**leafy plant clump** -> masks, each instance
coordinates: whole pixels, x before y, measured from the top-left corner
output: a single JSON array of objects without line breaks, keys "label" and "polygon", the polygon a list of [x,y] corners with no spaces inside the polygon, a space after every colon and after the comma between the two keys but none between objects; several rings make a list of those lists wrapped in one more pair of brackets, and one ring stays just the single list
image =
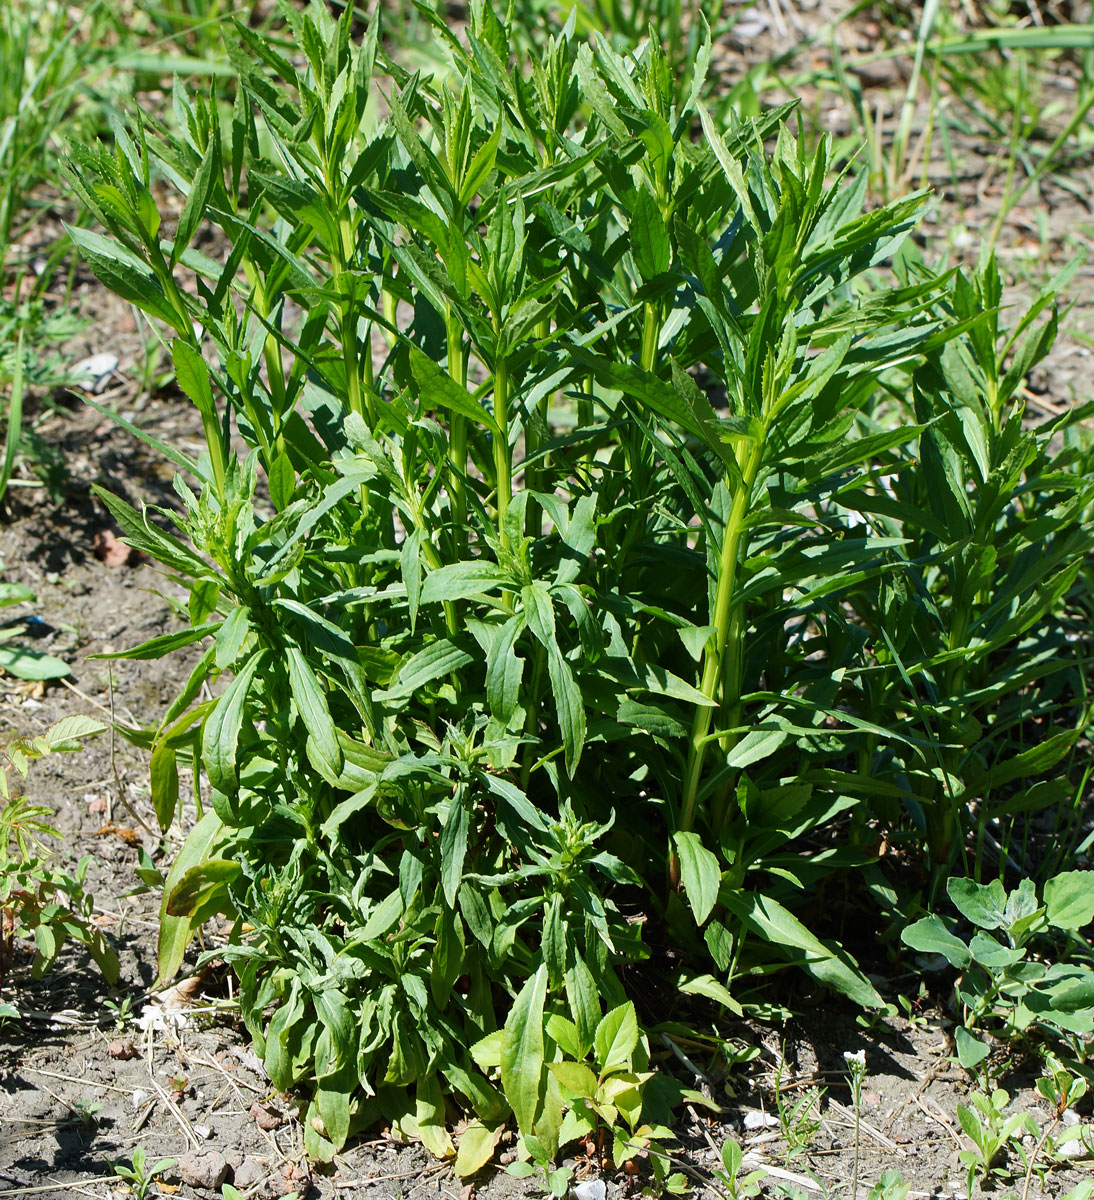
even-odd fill
[{"label": "leafy plant clump", "polygon": [[[152,793],[161,826],[192,826],[165,884],[159,975],[173,976],[197,927],[217,912],[231,916],[241,1010],[276,1087],[308,1091],[307,1150],[329,1158],[354,1130],[382,1117],[447,1156],[456,1106],[474,1118],[459,1138],[456,1170],[469,1175],[490,1159],[506,1121],[516,1120],[523,1154],[546,1170],[566,1140],[608,1126],[610,1154],[657,1135],[671,1087],[651,1071],[643,1029],[669,1016],[680,995],[735,1011],[750,977],[792,963],[868,1008],[881,1000],[848,951],[794,914],[802,889],[876,858],[876,819],[905,832],[941,879],[975,827],[953,758],[937,773],[932,755],[951,748],[961,687],[1031,688],[1030,665],[1059,685],[1079,651],[1063,636],[1038,658],[1023,636],[1067,591],[1085,533],[1058,547],[1062,574],[1045,603],[1039,580],[1015,571],[997,611],[988,566],[966,578],[968,540],[930,506],[969,497],[968,455],[995,482],[980,524],[1011,551],[1075,476],[1038,488],[1040,463],[996,369],[997,328],[963,276],[937,277],[905,245],[925,198],[921,194],[864,213],[865,182],[793,136],[786,108],[719,128],[701,103],[709,40],[682,101],[657,43],[625,55],[563,27],[531,62],[489,5],[473,5],[465,43],[438,24],[453,64],[451,87],[407,72],[384,56],[375,24],[359,43],[319,5],[281,11],[305,60],[298,66],[239,23],[227,46],[240,80],[231,113],[175,88],[171,125],[140,120],[110,147],[72,148],[73,181],[109,236],[71,231],[99,278],[168,329],[178,382],[201,411],[207,449],[198,461],[149,437],[177,466],[181,512],[141,513],[102,493],[130,540],[188,586],[190,627],[127,652],[147,659],[202,644],[191,678],[158,727],[131,735],[152,750]],[[1021,330],[1019,380],[1055,331],[1049,295]],[[203,220],[218,226],[230,250],[215,262],[190,244]],[[150,189],[161,176],[184,197],[177,222],[165,223]],[[179,764],[195,768],[194,823],[179,793]],[[1039,719],[1070,713],[1055,692]],[[947,650],[936,638],[961,598]],[[965,655],[977,669],[938,674]]]},{"label": "leafy plant clump", "polygon": [[[117,983],[119,967],[117,955],[100,928],[92,922],[93,902],[82,886],[91,858],[82,858],[73,876],[51,865],[48,841],[62,836],[49,822],[50,810],[11,792],[9,775],[13,769],[25,779],[31,762],[48,754],[77,750],[83,738],[102,732],[106,726],[90,717],[74,716],[60,720],[38,737],[17,739],[7,747],[0,771],[0,895],[0,980],[6,977],[13,967],[17,939],[32,938],[36,949],[31,974],[39,979],[52,964],[69,938],[84,944],[110,984]],[[3,1006],[7,1017],[18,1016],[17,1008]]]},{"label": "leafy plant clump", "polygon": [[1094,977],[1090,947],[1079,931],[1094,921],[1094,897],[1087,871],[1071,871],[1059,873],[1047,881],[1039,899],[1033,881],[1027,878],[1009,895],[997,879],[984,886],[963,878],[951,879],[946,888],[951,901],[974,932],[961,937],[938,915],[930,915],[905,928],[901,937],[911,948],[939,954],[963,972],[956,991],[963,1018],[955,1033],[957,1058],[968,1071],[981,1068],[990,1055],[993,1036],[1005,1042],[1034,1037],[1036,1045],[1050,1037],[1084,1060],[1094,1017]]}]

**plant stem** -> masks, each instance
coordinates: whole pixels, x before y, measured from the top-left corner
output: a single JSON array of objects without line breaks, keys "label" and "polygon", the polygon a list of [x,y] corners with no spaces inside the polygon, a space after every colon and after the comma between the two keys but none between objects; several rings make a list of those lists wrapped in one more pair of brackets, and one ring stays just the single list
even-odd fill
[{"label": "plant stem", "polygon": [[508,417],[509,383],[508,363],[504,356],[499,356],[495,364],[494,383],[494,415],[499,430],[494,440],[494,458],[497,499],[496,503],[499,540],[502,547],[507,550],[509,546],[508,533],[505,526],[508,507],[512,497],[512,466],[509,442],[509,422]]},{"label": "plant stem", "polygon": [[375,415],[370,398],[366,399],[363,387],[357,341],[357,318],[348,266],[354,239],[352,225],[348,216],[344,215],[339,219],[339,236],[335,241],[334,286],[339,298],[340,330],[347,385],[347,397],[351,411],[364,418],[371,430],[375,425]]},{"label": "plant stem", "polygon": [[[450,424],[449,460],[450,464],[449,491],[451,505],[452,535],[457,557],[464,557],[467,546],[467,516],[465,482],[467,462],[467,418],[453,413]],[[445,315],[448,368],[450,377],[460,386],[466,388],[467,354],[463,343],[462,328],[451,307],[447,304]]]},{"label": "plant stem", "polygon": [[[742,475],[742,483],[734,495],[720,550],[716,591],[711,623],[715,629],[704,650],[703,672],[700,689],[707,699],[716,703],[728,699],[727,684],[739,692],[739,679],[729,677],[723,669],[723,661],[740,674],[739,646],[729,646],[730,639],[741,640],[743,616],[733,604],[741,546],[753,487],[762,457],[763,442],[756,441]],[[683,800],[678,827],[680,831],[689,831],[693,826],[700,782],[713,714],[713,708],[705,705],[696,707],[690,739],[683,791]]]},{"label": "plant stem", "polygon": [[644,306],[641,351],[641,367],[648,372],[653,372],[655,366],[660,334],[660,328],[661,324],[659,307],[655,302],[647,301]]}]

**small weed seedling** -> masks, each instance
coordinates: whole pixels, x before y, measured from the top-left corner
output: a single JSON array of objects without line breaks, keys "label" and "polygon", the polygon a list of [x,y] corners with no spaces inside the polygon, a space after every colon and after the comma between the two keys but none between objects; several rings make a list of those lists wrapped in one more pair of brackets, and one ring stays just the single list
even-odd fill
[{"label": "small weed seedling", "polygon": [[963,1130],[973,1143],[973,1149],[960,1150],[958,1158],[966,1168],[968,1196],[972,1196],[975,1179],[1005,1178],[1009,1174],[1000,1161],[1002,1155],[1019,1150],[1022,1137],[1028,1135],[1036,1137],[1039,1131],[1031,1115],[1027,1113],[1005,1114],[1012,1098],[1004,1089],[996,1088],[989,1094],[975,1090],[970,1096],[970,1106],[959,1105],[956,1112]]},{"label": "small weed seedling", "polygon": [[753,1169],[742,1175],[744,1154],[740,1145],[734,1138],[727,1138],[721,1148],[722,1169],[715,1169],[713,1173],[721,1189],[730,1200],[752,1200],[761,1193],[761,1181],[767,1177],[768,1172],[762,1168]]},{"label": "small weed seedling", "polygon": [[889,1170],[883,1173],[878,1181],[870,1190],[868,1194],[868,1200],[905,1200],[910,1189],[910,1183],[904,1181],[899,1171]]},{"label": "small weed seedling", "polygon": [[164,1158],[148,1165],[144,1146],[139,1146],[134,1149],[130,1167],[119,1161],[106,1160],[113,1175],[122,1180],[135,1200],[145,1200],[158,1175],[174,1166],[177,1160],[173,1158]]},{"label": "small weed seedling", "polygon": [[806,1089],[795,1099],[788,1099],[786,1094],[788,1090],[782,1083],[784,1064],[780,1062],[775,1081],[775,1097],[781,1134],[785,1143],[784,1160],[787,1167],[796,1158],[808,1151],[821,1125],[820,1108],[825,1092],[821,1087],[815,1086]]}]

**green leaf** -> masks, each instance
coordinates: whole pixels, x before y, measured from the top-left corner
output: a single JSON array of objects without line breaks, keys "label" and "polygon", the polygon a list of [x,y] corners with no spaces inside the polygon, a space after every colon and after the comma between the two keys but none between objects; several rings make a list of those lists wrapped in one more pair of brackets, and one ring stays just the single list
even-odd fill
[{"label": "green leaf", "polygon": [[502,1086],[521,1133],[526,1135],[532,1132],[543,1094],[544,1042],[543,1012],[547,987],[547,969],[541,964],[535,974],[529,978],[514,1002],[505,1023],[505,1034],[501,1049],[500,1064]]},{"label": "green leaf", "polygon": [[510,577],[496,564],[483,560],[474,560],[449,564],[430,572],[421,588],[421,605],[432,604],[463,599],[474,595],[487,594],[510,583]]},{"label": "green leaf", "polygon": [[222,834],[223,827],[219,817],[214,812],[207,812],[188,835],[167,876],[161,908],[157,957],[158,971],[157,983],[168,983],[177,973],[182,964],[186,949],[195,931],[196,927],[189,917],[172,915],[167,912],[167,900],[187,872],[200,866],[208,860],[212,849]]},{"label": "green leaf", "polygon": [[566,769],[572,779],[575,773],[583,750],[586,733],[586,719],[583,699],[571,669],[553,642],[548,651],[548,669],[563,745]]},{"label": "green leaf", "polygon": [[189,319],[174,310],[153,270],[125,248],[96,233],[65,225],[66,231],[99,280],[116,294],[147,314],[165,322],[183,336],[190,336]]},{"label": "green leaf", "polygon": [[460,1179],[467,1178],[474,1175],[486,1165],[492,1158],[505,1128],[502,1123],[492,1127],[475,1118],[460,1135],[453,1170]]},{"label": "green leaf", "polygon": [[701,995],[718,1003],[738,1016],[744,1016],[744,1011],[725,986],[710,975],[700,975],[678,983],[677,988],[678,993]]},{"label": "green leaf", "polygon": [[204,723],[202,742],[203,761],[211,786],[227,795],[233,795],[238,789],[238,766],[237,761],[238,743],[245,715],[248,691],[259,668],[265,659],[265,652],[259,649],[251,657],[218,701]]},{"label": "green leaf", "polygon": [[467,848],[469,821],[468,813],[459,790],[447,806],[447,814],[440,838],[442,891],[449,908],[454,907],[462,879]]},{"label": "green leaf", "polygon": [[938,916],[932,914],[905,928],[901,934],[902,941],[913,949],[926,953],[942,955],[953,967],[962,968],[968,966],[971,961],[971,953],[967,945],[950,931]]},{"label": "green leaf", "polygon": [[169,916],[207,919],[210,904],[215,903],[223,896],[227,897],[227,886],[239,876],[242,868],[238,862],[222,859],[209,859],[186,870],[173,886],[165,887],[164,910]]},{"label": "green leaf", "polygon": [[70,666],[61,659],[38,650],[23,646],[9,644],[0,645],[0,668],[19,679],[37,681],[61,678],[71,674]]},{"label": "green leaf", "polygon": [[693,832],[677,832],[672,837],[680,862],[681,879],[697,926],[702,926],[710,915],[717,901],[721,878],[721,869],[717,857],[703,845],[700,836]]},{"label": "green leaf", "polygon": [[961,1066],[968,1070],[973,1070],[989,1056],[990,1050],[989,1045],[973,1036],[964,1026],[958,1025],[955,1031],[955,1042],[956,1054]]},{"label": "green leaf", "polygon": [[565,1061],[548,1063],[548,1068],[564,1089],[577,1099],[594,1099],[597,1093],[597,1079],[591,1069],[583,1063]]},{"label": "green leaf", "polygon": [[285,661],[287,665],[293,702],[303,721],[314,747],[330,774],[337,776],[342,771],[343,757],[334,723],[332,719],[324,692],[317,677],[300,649],[294,645],[288,645],[285,651]]},{"label": "green leaf", "polygon": [[495,419],[471,394],[417,347],[412,347],[410,352],[411,370],[421,390],[422,399],[428,407],[436,406],[464,417],[475,425],[483,426],[495,437],[501,437],[500,427]]},{"label": "green leaf", "polygon": [[1005,929],[1009,923],[1006,914],[1006,893],[1000,880],[994,880],[985,886],[965,877],[952,877],[947,880],[947,892],[951,900],[966,919],[983,929]]},{"label": "green leaf", "polygon": [[1057,874],[1045,883],[1043,897],[1048,922],[1057,928],[1076,932],[1094,920],[1094,886],[1090,872],[1076,870]]},{"label": "green leaf", "polygon": [[50,750],[57,751],[76,749],[80,739],[97,735],[106,731],[109,727],[98,719],[82,714],[74,714],[56,722],[48,728],[43,736]]},{"label": "green leaf", "polygon": [[788,956],[821,982],[865,1008],[884,1009],[884,1002],[873,986],[846,952],[822,942],[785,908],[771,897],[753,892],[722,889],[720,899],[742,921],[774,946],[785,951],[800,951],[800,958],[792,953]]},{"label": "green leaf", "polygon": [[648,282],[667,271],[671,260],[671,250],[666,226],[656,199],[646,187],[639,187],[631,216],[630,227],[631,248],[636,266],[643,281]]},{"label": "green leaf", "polygon": [[159,741],[153,750],[150,761],[150,780],[151,796],[158,823],[162,832],[167,832],[174,820],[179,800],[179,775],[177,765],[177,756],[174,747],[165,741]]},{"label": "green leaf", "polygon": [[88,656],[95,659],[110,660],[126,659],[142,661],[159,659],[206,637],[217,633],[222,623],[218,621],[211,621],[190,628],[159,636],[130,649],[108,653],[104,653]]},{"label": "green leaf", "polygon": [[639,1039],[639,1029],[634,1004],[627,1002],[609,1011],[598,1025],[595,1036],[594,1049],[597,1064],[603,1074],[629,1067]]},{"label": "green leaf", "polygon": [[395,681],[386,691],[378,692],[377,697],[389,702],[406,699],[434,680],[456,671],[474,661],[469,653],[447,640],[438,640],[404,660],[398,668]]}]

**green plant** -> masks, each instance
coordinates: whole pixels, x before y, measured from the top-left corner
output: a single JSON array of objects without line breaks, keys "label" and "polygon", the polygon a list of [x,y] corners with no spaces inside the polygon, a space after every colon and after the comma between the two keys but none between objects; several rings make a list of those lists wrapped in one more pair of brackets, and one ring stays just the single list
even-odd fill
[{"label": "green plant", "polygon": [[755,1168],[742,1176],[744,1154],[740,1145],[734,1138],[727,1138],[721,1148],[722,1169],[715,1168],[713,1174],[718,1186],[730,1200],[752,1200],[761,1193],[760,1183],[767,1177],[767,1172],[762,1168]]},{"label": "green plant", "polygon": [[848,1065],[852,1103],[855,1121],[854,1134],[854,1154],[852,1180],[852,1200],[857,1200],[859,1172],[862,1089],[867,1073],[864,1049],[856,1052],[844,1051],[844,1058]]},{"label": "green plant", "polygon": [[12,769],[25,778],[31,761],[49,754],[77,750],[81,739],[104,731],[102,723],[88,717],[75,716],[62,719],[37,738],[22,738],[10,743],[0,767],[0,794],[5,802],[0,810],[0,978],[12,968],[16,938],[32,937],[36,951],[32,972],[37,979],[49,968],[69,938],[84,944],[110,984],[117,983],[118,957],[99,927],[92,921],[93,903],[82,887],[90,857],[82,859],[73,875],[50,866],[46,840],[62,837],[49,822],[50,810],[11,793],[9,775]]},{"label": "green plant", "polygon": [[[859,751],[864,782],[878,798],[874,809],[898,830],[905,813],[912,829],[896,836],[928,849],[932,901],[958,861],[974,876],[982,869],[989,828],[1007,838],[1007,824],[1034,810],[1054,808],[1082,776],[1073,752],[1087,721],[1084,672],[1087,652],[1075,582],[1094,536],[1089,517],[1091,478],[1081,451],[1058,448],[1058,435],[1084,418],[1082,407],[1040,425],[1025,421],[1024,380],[1053,344],[1057,328],[1056,293],[1068,273],[1046,287],[1012,325],[1002,321],[1003,285],[993,254],[987,253],[971,278],[956,271],[939,309],[964,332],[930,353],[915,372],[911,392],[899,394],[898,409],[922,425],[919,457],[853,481],[838,502],[861,514],[873,533],[903,538],[891,553],[899,568],[876,574],[853,600],[867,633],[858,637],[872,665],[854,679],[863,716],[890,710],[904,739],[864,740]],[[909,280],[922,276],[914,262],[908,261]]]},{"label": "green plant", "polygon": [[[827,875],[871,862],[867,828],[933,775],[915,719],[921,662],[906,670],[889,582],[929,570],[935,550],[901,554],[932,520],[929,495],[894,510],[873,495],[890,470],[918,489],[936,429],[961,422],[964,401],[931,374],[950,341],[970,356],[997,313],[901,251],[925,197],[864,211],[865,177],[838,174],[827,142],[815,154],[787,126],[788,108],[720,126],[699,100],[705,48],[694,85],[682,98],[657,41],[628,54],[557,29],[532,62],[489,4],[473,4],[465,42],[435,22],[454,68],[434,82],[385,57],[376,23],[356,42],[350,10],[337,22],[320,3],[279,9],[301,58],[236,22],[226,43],[240,81],[232,113],[176,88],[173,126],[137,120],[108,147],[72,147],[72,183],[109,235],[73,228],[71,236],[100,278],[167,330],[177,381],[199,410],[206,442],[199,459],[142,434],[178,467],[179,510],[138,511],[100,492],[129,539],[189,587],[188,626],[124,653],[149,659],[201,642],[201,659],[160,726],[126,733],[151,751],[152,796],[161,827],[187,833],[163,887],[159,971],[171,978],[200,924],[218,911],[236,922],[225,957],[239,973],[241,1011],[275,1085],[307,1092],[306,1149],[329,1159],[354,1131],[382,1118],[470,1175],[489,1159],[509,1118],[550,1180],[564,1120],[603,1119],[623,1076],[647,1073],[584,1062],[608,1016],[639,1004],[642,972],[659,968],[682,996],[739,1012],[739,987],[791,964],[868,1008],[883,1002],[850,955],[793,911]],[[202,220],[218,226],[226,253],[214,262],[191,245]],[[178,223],[164,224],[153,195],[159,179],[181,194]],[[567,1106],[556,1070],[564,1058],[589,1072]],[[1060,598],[1055,590],[1035,614],[1006,626],[1017,639]],[[1079,535],[1060,550],[1062,579],[1084,553]],[[619,1125],[631,1139],[641,1130],[633,1095]],[[193,804],[179,793],[179,764],[193,767]],[[470,1118],[457,1148],[448,1129],[456,1107]],[[377,79],[390,79],[387,120],[378,116]],[[910,423],[899,406],[911,396],[930,408]],[[878,511],[895,525],[877,530],[855,513]],[[797,1105],[786,1109],[792,1132],[812,1118]],[[927,594],[945,606],[947,585],[931,575]],[[573,1026],[577,1056],[549,1032]],[[815,848],[850,824],[850,844]]]},{"label": "green plant", "polygon": [[905,1200],[912,1185],[903,1180],[899,1171],[887,1169],[873,1186],[868,1194],[868,1200]]},{"label": "green plant", "polygon": [[970,1093],[970,1106],[958,1105],[957,1112],[960,1125],[973,1144],[973,1148],[959,1151],[958,1158],[966,1168],[968,1194],[972,1197],[974,1181],[978,1176],[984,1181],[994,1178],[1005,1178],[1009,1175],[1006,1166],[1000,1162],[1000,1157],[1018,1147],[1023,1136],[1038,1134],[1036,1123],[1029,1113],[1018,1113],[1007,1116],[1006,1110],[1010,1103],[1010,1096],[1004,1089],[996,1088],[989,1094],[977,1090]]},{"label": "green plant", "polygon": [[821,1107],[825,1093],[823,1088],[816,1086],[804,1088],[797,1094],[786,1095],[791,1090],[783,1085],[785,1058],[781,1058],[775,1077],[774,1090],[780,1133],[784,1143],[784,1161],[787,1166],[796,1158],[809,1151],[816,1136],[821,1127]]},{"label": "green plant", "polygon": [[[902,931],[903,942],[917,950],[939,954],[962,972],[955,992],[963,1013],[955,1034],[957,1059],[968,1070],[978,1069],[989,1057],[991,1036],[1008,1042],[1035,1032],[1081,1048],[1094,1020],[1094,968],[1066,953],[1070,947],[1089,960],[1089,946],[1078,933],[1094,919],[1094,898],[1086,871],[1063,872],[1048,880],[1039,899],[1032,881],[1026,878],[1009,895],[998,880],[982,886],[969,879],[953,878],[946,884],[950,900],[973,929],[972,935],[959,936],[942,917],[933,914],[919,920]],[[1050,962],[1036,952],[1038,946],[1056,947]]]},{"label": "green plant", "polygon": [[173,1158],[164,1158],[148,1164],[145,1148],[138,1145],[133,1151],[130,1166],[116,1160],[106,1160],[112,1175],[119,1179],[136,1200],[144,1200],[159,1175],[174,1166],[177,1160]]},{"label": "green plant", "polygon": [[132,1022],[134,1018],[132,1007],[132,996],[126,995],[116,999],[106,998],[103,1003],[105,1007],[111,1014],[114,1024],[115,1032],[120,1033],[124,1032]]}]

